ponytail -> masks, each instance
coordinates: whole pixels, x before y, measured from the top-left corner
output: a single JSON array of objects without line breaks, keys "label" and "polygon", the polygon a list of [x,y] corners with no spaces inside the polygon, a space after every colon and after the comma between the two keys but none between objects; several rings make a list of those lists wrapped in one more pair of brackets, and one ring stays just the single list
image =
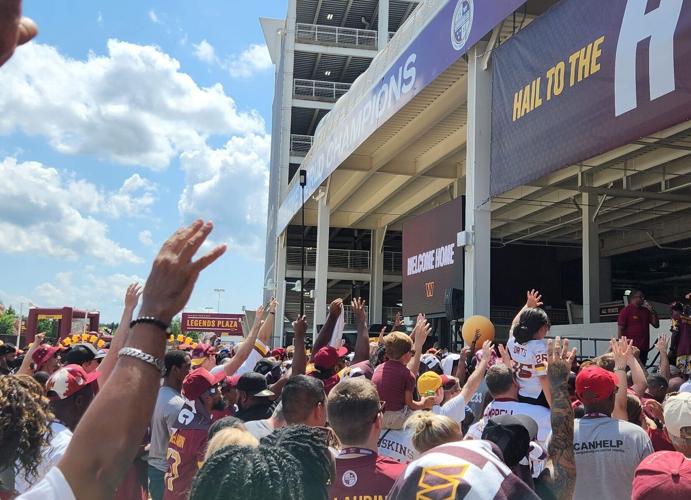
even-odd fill
[{"label": "ponytail", "polygon": [[545,325],[550,326],[550,321],[545,311],[539,308],[527,308],[520,315],[518,324],[514,327],[513,334],[516,340],[519,344],[523,344],[531,340],[533,340],[538,331]]}]

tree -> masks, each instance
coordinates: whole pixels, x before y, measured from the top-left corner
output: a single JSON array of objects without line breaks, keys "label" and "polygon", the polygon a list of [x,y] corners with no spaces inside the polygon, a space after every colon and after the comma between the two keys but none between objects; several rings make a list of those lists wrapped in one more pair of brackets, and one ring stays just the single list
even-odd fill
[{"label": "tree", "polygon": [[15,322],[16,318],[14,314],[9,314],[9,311],[1,315],[0,316],[0,335],[16,335],[15,326]]}]

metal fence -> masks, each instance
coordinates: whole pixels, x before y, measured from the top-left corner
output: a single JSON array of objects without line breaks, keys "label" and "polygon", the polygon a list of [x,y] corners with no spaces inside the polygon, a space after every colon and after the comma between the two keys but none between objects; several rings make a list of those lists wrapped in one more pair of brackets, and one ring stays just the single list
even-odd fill
[{"label": "metal fence", "polygon": [[313,136],[295,134],[291,134],[291,141],[290,146],[291,154],[298,155],[306,155],[312,147],[313,141]]},{"label": "metal fence", "polygon": [[296,42],[363,48],[370,49],[377,49],[377,39],[378,35],[377,31],[342,27],[297,23]]},{"label": "metal fence", "polygon": [[383,254],[383,264],[384,272],[402,272],[402,252],[386,251]]},{"label": "metal fence", "polygon": [[350,89],[351,84],[345,83],[334,82],[303,79],[294,79],[294,85],[293,92],[295,97],[306,99],[318,100],[332,102],[336,101]]},{"label": "metal fence", "polygon": [[[368,270],[370,265],[369,258],[369,252],[364,250],[329,249],[329,255],[328,264],[329,268],[338,268],[350,270]],[[287,252],[287,263],[289,267],[301,266],[301,247],[288,247]],[[316,257],[317,249],[312,247],[305,247],[305,267],[316,267]]]}]

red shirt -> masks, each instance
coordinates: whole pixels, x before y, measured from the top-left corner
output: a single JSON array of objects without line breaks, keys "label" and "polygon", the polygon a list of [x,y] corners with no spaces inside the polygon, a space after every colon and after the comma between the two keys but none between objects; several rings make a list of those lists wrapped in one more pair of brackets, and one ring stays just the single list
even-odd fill
[{"label": "red shirt", "polygon": [[207,440],[208,431],[200,429],[182,429],[176,431],[170,438],[167,454],[168,467],[164,479],[164,500],[188,500],[193,480],[203,462]]},{"label": "red shirt", "polygon": [[633,304],[629,304],[619,313],[618,324],[622,329],[622,335],[633,340],[633,345],[643,351],[649,351],[650,347],[649,328],[652,318],[651,312],[646,308],[637,306]]},{"label": "red shirt", "polygon": [[[355,449],[351,451],[364,453],[364,455],[352,458],[343,458],[339,455],[336,459],[336,473],[329,492],[329,498],[333,500],[340,500],[361,498],[362,499],[369,498],[373,500],[384,500],[394,483],[406,468],[406,464],[397,462],[386,457],[380,456],[372,450]],[[348,450],[344,450],[340,455],[345,455]]]},{"label": "red shirt", "polygon": [[376,386],[381,401],[386,403],[383,411],[400,411],[406,406],[405,401],[405,393],[408,391],[413,391],[415,386],[415,375],[402,363],[398,361],[390,360],[381,364],[376,368],[372,377],[372,381]]}]

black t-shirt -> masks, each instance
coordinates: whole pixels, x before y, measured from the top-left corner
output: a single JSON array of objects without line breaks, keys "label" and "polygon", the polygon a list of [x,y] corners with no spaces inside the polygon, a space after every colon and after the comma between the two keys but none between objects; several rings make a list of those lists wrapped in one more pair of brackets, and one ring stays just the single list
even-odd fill
[{"label": "black t-shirt", "polygon": [[275,402],[268,401],[264,404],[259,404],[246,409],[242,409],[235,414],[235,416],[245,422],[267,419],[272,416],[275,406]]}]

